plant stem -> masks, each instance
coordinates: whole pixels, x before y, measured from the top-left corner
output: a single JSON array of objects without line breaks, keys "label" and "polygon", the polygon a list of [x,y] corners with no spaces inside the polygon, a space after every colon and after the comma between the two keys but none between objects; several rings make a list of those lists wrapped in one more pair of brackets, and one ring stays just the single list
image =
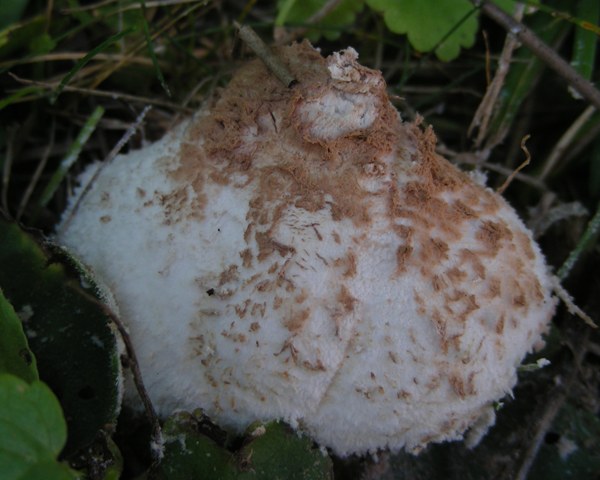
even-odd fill
[{"label": "plant stem", "polygon": [[517,21],[489,0],[471,0],[474,5],[480,8],[482,12],[504,28],[511,34],[515,35],[517,39],[531,50],[548,66],[554,70],[560,75],[581,95],[585,98],[598,109],[600,109],[600,91],[596,89],[592,83],[580,75],[574,68],[547,45],[531,30],[521,23]]}]

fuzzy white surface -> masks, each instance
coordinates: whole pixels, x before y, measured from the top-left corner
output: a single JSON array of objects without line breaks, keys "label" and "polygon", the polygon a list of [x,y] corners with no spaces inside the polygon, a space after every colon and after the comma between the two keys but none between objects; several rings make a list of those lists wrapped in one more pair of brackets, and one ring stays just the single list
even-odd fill
[{"label": "fuzzy white surface", "polygon": [[[399,238],[394,227],[420,228],[416,219],[390,220],[388,190],[402,187],[416,178],[416,145],[377,157],[358,174],[355,187],[368,195],[368,221],[363,225],[335,213],[336,197],[325,197],[323,208],[304,208],[281,192],[281,198],[263,204],[265,213],[278,206],[277,219],[255,224],[248,235],[252,202],[260,191],[259,177],[237,172],[228,186],[212,180],[204,172],[202,215],[171,221],[164,199],[176,192],[182,196],[178,207],[193,209],[201,197],[192,187],[182,192],[181,181],[170,174],[178,168],[192,119],[152,146],[118,157],[102,170],[72,216],[68,211],[57,238],[89,265],[113,292],[133,340],[147,389],[160,414],[201,407],[217,422],[240,431],[253,421],[282,418],[304,430],[340,455],[373,452],[381,448],[418,450],[429,442],[457,439],[473,424],[484,430],[494,420],[490,404],[510,392],[516,381],[516,366],[540,339],[555,306],[543,257],[514,211],[500,198],[496,211],[464,222],[461,237],[450,242],[444,258],[428,266],[429,275],[438,275],[445,287],[440,293],[418,263],[419,243],[413,249],[414,260],[400,273],[398,264]],[[334,89],[305,102],[295,110],[306,126],[306,134],[321,141],[332,141],[372,127],[378,115],[370,88],[384,88],[383,82],[368,76],[364,88],[351,93]],[[478,272],[478,263],[465,259],[465,251],[481,251],[480,231],[485,221],[502,222],[532,245],[533,259],[522,259],[526,270],[540,283],[543,299],[508,319],[514,299],[509,294],[516,260],[507,243],[496,256],[485,257],[485,280]],[[252,168],[263,171],[305,154],[294,146],[251,149],[250,142],[272,119],[262,116],[244,139],[253,156]],[[329,58],[329,70],[340,85],[362,78],[352,50]],[[456,296],[448,272],[461,271],[461,283],[478,305],[474,311]],[[464,322],[448,321],[441,334],[435,313],[464,318]],[[451,204],[463,198],[461,190],[440,194],[439,200]],[[275,247],[275,251],[261,260],[263,233]],[[504,293],[491,296],[489,278],[498,278]],[[432,225],[423,238],[446,238],[447,234]],[[506,327],[497,325],[501,314],[507,314]],[[271,116],[277,130],[282,113]],[[204,148],[200,138],[194,147]]]}]

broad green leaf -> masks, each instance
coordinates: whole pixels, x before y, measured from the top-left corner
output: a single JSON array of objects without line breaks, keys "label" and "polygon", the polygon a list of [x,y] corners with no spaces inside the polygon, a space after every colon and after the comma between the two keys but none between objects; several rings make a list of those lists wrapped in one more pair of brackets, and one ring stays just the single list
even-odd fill
[{"label": "broad green leaf", "polygon": [[[573,43],[573,57],[571,61],[572,66],[587,80],[591,80],[594,69],[598,39],[598,35],[590,29],[584,28],[580,23],[576,28]],[[597,25],[600,21],[600,2],[597,0],[580,0],[577,4],[576,16],[585,22],[590,25]]]},{"label": "broad green leaf", "polygon": [[266,480],[278,478],[290,480],[313,479],[325,480],[332,478],[332,466],[330,458],[316,446],[309,437],[300,435],[282,422],[271,422],[266,424],[255,424],[248,429],[249,438],[253,439],[245,444],[237,454],[238,465],[247,471],[238,477],[244,479],[255,479]]},{"label": "broad green leaf", "polygon": [[[7,58],[16,51],[29,45],[31,39],[44,33],[44,29],[46,24],[44,15],[39,15],[23,22],[9,25],[0,32],[0,58]],[[4,3],[0,1],[0,5]]]},{"label": "broad green leaf", "polygon": [[[35,357],[29,348],[26,338],[23,331],[21,320],[0,289],[0,374],[6,373],[14,375],[27,382],[32,382],[39,379],[37,370]],[[25,317],[29,315],[29,311],[25,310],[21,313]]]},{"label": "broad green leaf", "polygon": [[[306,36],[313,41],[317,41],[322,36],[330,40],[338,38],[343,30],[354,23],[357,14],[361,12],[363,8],[364,0],[342,0],[334,9],[307,32]],[[278,15],[276,19],[276,25],[281,26],[286,25],[292,27],[305,26],[310,18],[322,9],[326,2],[323,0],[278,0]]]},{"label": "broad green leaf", "polygon": [[32,39],[29,45],[30,53],[36,55],[41,55],[46,54],[52,51],[56,48],[57,42],[47,33],[45,32],[37,36]]},{"label": "broad green leaf", "polygon": [[24,327],[30,346],[36,357],[40,378],[49,385],[56,394],[65,412],[69,431],[68,441],[65,452],[70,454],[92,443],[100,430],[115,424],[120,405],[120,360],[116,337],[106,308],[98,299],[98,290],[91,277],[81,277],[76,263],[68,258],[63,252],[46,244],[38,244],[33,237],[23,231],[15,224],[0,218],[0,287],[17,312],[29,312],[29,317]]},{"label": "broad green leaf", "polygon": [[195,478],[232,480],[236,478],[236,470],[233,460],[233,454],[217,444],[214,440],[199,432],[197,418],[183,411],[174,415],[167,420],[163,428],[164,448],[164,456],[160,466],[158,479],[171,480],[183,480]]},{"label": "broad green leaf", "polygon": [[459,55],[461,48],[470,48],[474,43],[478,25],[476,9],[470,0],[366,0],[368,5],[376,11],[382,13],[386,25],[393,33],[406,34],[412,46],[420,52],[427,52],[434,51],[439,60],[448,61],[452,60]]},{"label": "broad green leaf", "polygon": [[24,12],[28,2],[28,0],[5,0],[0,3],[0,29],[4,28],[20,20]]},{"label": "broad green leaf", "polygon": [[43,382],[35,381],[30,384],[12,375],[0,374],[0,446],[0,471],[2,480],[32,480],[36,479],[55,480],[70,480],[78,477],[66,466],[58,463],[56,459],[66,441],[66,425],[59,402],[49,388]]},{"label": "broad green leaf", "polygon": [[300,435],[283,423],[275,422],[264,424],[256,423],[249,428],[241,448],[235,452],[229,451],[201,432],[197,417],[181,411],[166,421],[163,433],[165,439],[164,450],[164,457],[160,466],[159,478],[166,480],[186,480],[192,478],[202,478],[206,480],[271,480],[275,479],[290,480],[328,480],[332,478],[332,466],[331,459],[312,443],[310,438]]},{"label": "broad green leaf", "polygon": [[567,403],[562,409],[554,421],[539,452],[535,462],[528,476],[528,480],[562,480],[594,478],[600,471],[600,419],[592,413],[581,408],[577,408],[571,403]]}]

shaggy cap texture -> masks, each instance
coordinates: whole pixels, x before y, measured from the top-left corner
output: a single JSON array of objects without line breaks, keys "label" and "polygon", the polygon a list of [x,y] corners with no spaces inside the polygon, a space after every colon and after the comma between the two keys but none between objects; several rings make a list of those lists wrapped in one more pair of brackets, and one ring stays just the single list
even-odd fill
[{"label": "shaggy cap texture", "polygon": [[221,425],[242,431],[251,421],[283,418],[342,456],[385,448],[417,451],[429,442],[459,439],[470,426],[478,430],[493,422],[492,403],[510,392],[516,381],[516,366],[539,343],[556,306],[543,256],[512,208],[496,193],[480,185],[436,154],[434,132],[402,121],[389,101],[381,73],[360,66],[352,49],[324,58],[306,42],[277,50],[300,83],[286,89],[258,60],[241,68],[217,102],[152,145],[118,158],[95,174],[91,169],[81,179],[95,178],[81,199],[76,196],[59,229],[58,239],[89,264],[114,293],[124,322],[128,325],[149,394],[161,413],[201,407]]}]

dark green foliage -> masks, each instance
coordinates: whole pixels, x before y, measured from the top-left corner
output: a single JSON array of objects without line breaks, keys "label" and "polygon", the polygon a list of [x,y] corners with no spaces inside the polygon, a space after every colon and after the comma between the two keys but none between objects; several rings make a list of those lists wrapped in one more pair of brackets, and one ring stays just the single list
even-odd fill
[{"label": "dark green foliage", "polygon": [[240,448],[234,452],[228,450],[206,435],[199,431],[197,417],[186,413],[179,413],[168,419],[163,430],[165,441],[163,458],[159,468],[159,478],[166,480],[184,480],[192,478],[201,478],[209,480],[327,480],[332,478],[332,466],[330,458],[316,447],[310,439],[296,433],[285,424],[277,422],[263,424],[257,423],[250,426]]},{"label": "dark green foliage", "polygon": [[57,462],[56,458],[65,444],[67,435],[66,428],[60,405],[50,389],[40,381],[34,381],[30,384],[12,375],[0,374],[0,446],[0,475],[3,480],[70,480],[78,477],[65,465]]},{"label": "dark green foliage", "polygon": [[119,387],[120,365],[116,339],[106,308],[99,302],[97,289],[89,278],[80,277],[81,272],[75,271],[75,265],[59,250],[50,251],[44,248],[15,224],[0,219],[0,286],[16,311],[26,312],[25,331],[28,337],[30,346],[36,357],[41,379],[49,385],[58,397],[65,412],[69,433],[65,454],[72,453],[90,444],[101,429],[114,425],[119,408]]},{"label": "dark green foliage", "polygon": [[[30,383],[38,379],[38,375],[35,356],[29,348],[26,338],[23,331],[21,320],[17,315],[12,306],[5,297],[0,288],[0,374],[9,374],[14,375]],[[22,315],[28,314],[24,311]]]}]

